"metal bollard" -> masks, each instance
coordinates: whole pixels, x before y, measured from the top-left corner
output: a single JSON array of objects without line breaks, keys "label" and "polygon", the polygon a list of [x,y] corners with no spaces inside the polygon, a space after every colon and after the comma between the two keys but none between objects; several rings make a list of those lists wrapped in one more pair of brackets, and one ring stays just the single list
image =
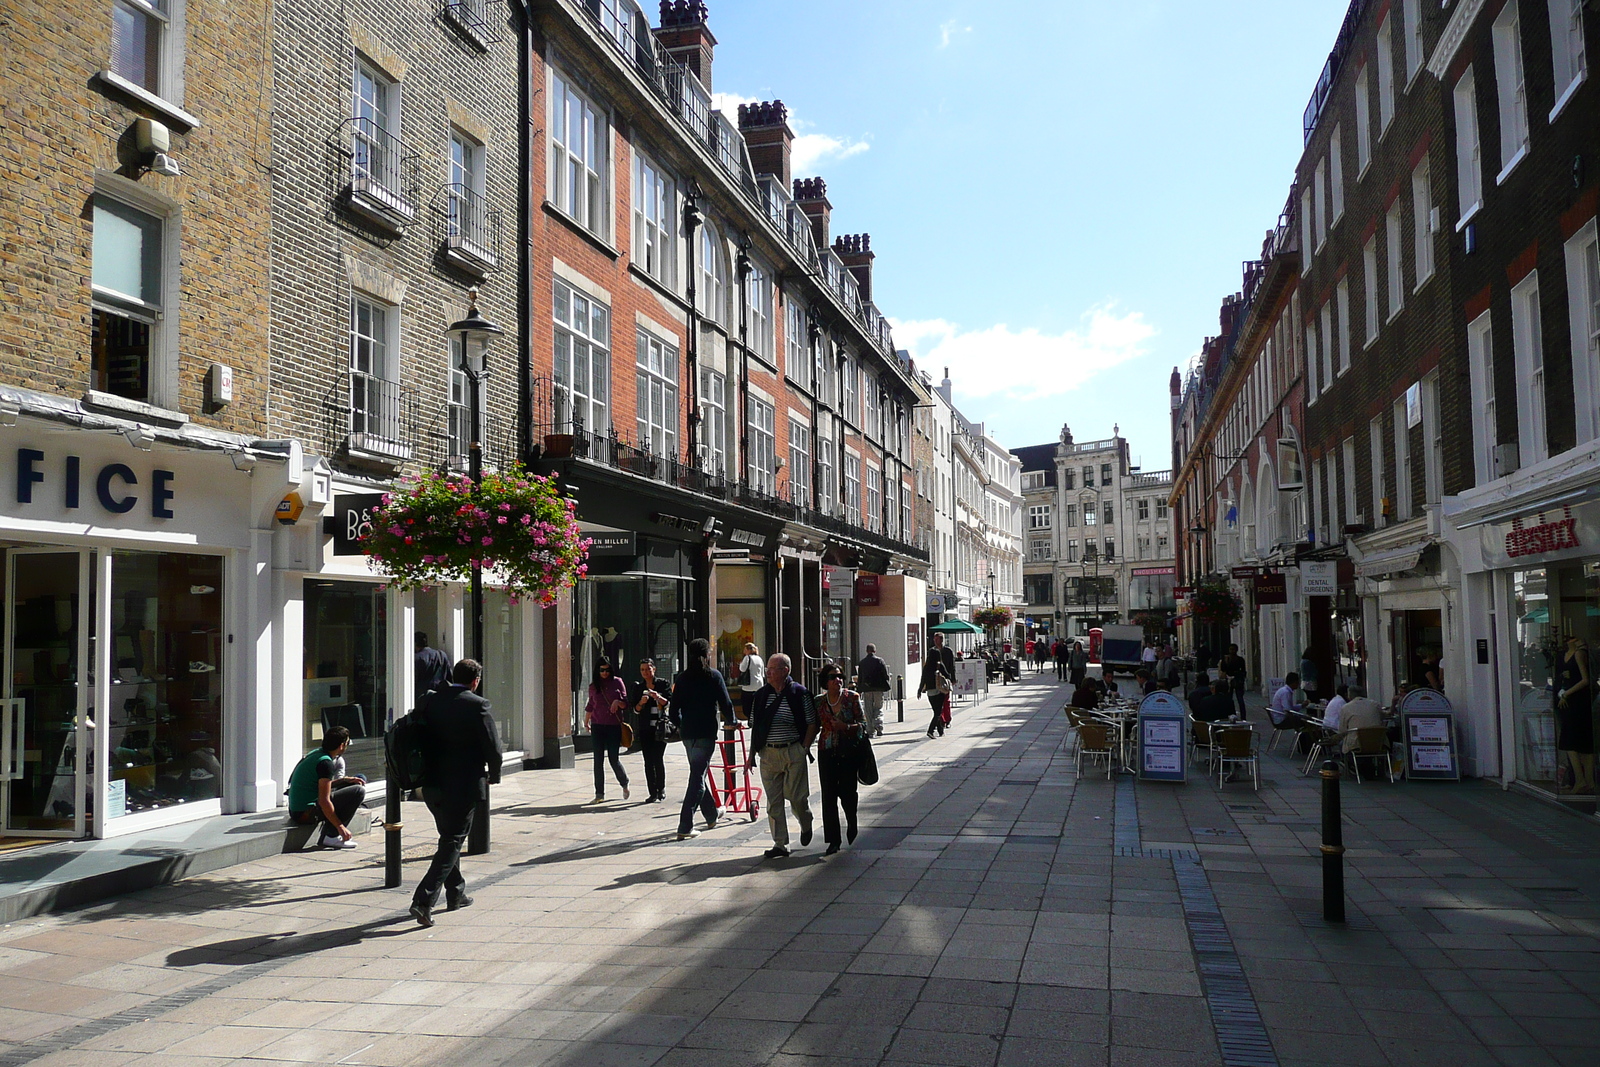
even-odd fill
[{"label": "metal bollard", "polygon": [[1342,829],[1340,805],[1340,772],[1336,763],[1329,759],[1323,763],[1320,773],[1322,781],[1322,815],[1323,903],[1324,919],[1329,922],[1345,922],[1345,914]]},{"label": "metal bollard", "polygon": [[905,713],[904,709],[905,699],[905,679],[904,675],[896,675],[896,697],[898,709],[897,714],[897,722],[905,722]]},{"label": "metal bollard", "polygon": [[395,779],[391,766],[387,774],[389,784],[386,788],[384,821],[385,843],[385,888],[394,888],[400,886],[402,879],[402,845],[401,790],[394,785]]}]

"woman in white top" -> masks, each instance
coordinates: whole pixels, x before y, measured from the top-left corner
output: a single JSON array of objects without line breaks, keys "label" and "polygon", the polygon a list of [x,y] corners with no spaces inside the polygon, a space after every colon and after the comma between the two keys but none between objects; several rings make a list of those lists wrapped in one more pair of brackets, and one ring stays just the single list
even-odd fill
[{"label": "woman in white top", "polygon": [[749,720],[749,705],[753,696],[765,683],[765,663],[760,654],[757,645],[753,642],[747,642],[743,649],[744,655],[738,666],[738,675],[743,695],[742,704],[745,720]]}]

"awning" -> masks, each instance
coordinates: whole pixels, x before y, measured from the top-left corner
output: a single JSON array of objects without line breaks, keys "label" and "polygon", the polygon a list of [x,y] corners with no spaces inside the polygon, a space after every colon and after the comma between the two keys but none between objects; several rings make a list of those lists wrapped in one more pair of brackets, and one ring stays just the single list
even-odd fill
[{"label": "awning", "polygon": [[1586,502],[1600,498],[1600,484],[1574,489],[1531,499],[1515,506],[1509,506],[1475,519],[1457,523],[1457,529],[1467,529],[1479,526],[1504,523],[1529,515]]},{"label": "awning", "polygon": [[1391,550],[1369,554],[1356,564],[1356,573],[1358,577],[1369,578],[1380,577],[1412,570],[1416,568],[1423,554],[1430,545],[1429,540],[1410,544]]},{"label": "awning", "polygon": [[964,620],[958,619],[950,619],[930,628],[931,633],[946,633],[953,634],[964,633],[980,635],[984,634],[984,630]]}]

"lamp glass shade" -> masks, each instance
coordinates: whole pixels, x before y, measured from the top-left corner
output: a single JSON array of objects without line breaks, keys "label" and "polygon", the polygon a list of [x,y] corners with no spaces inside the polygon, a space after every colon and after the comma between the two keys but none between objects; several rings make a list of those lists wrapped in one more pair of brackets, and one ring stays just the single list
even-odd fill
[{"label": "lamp glass shade", "polygon": [[483,317],[474,304],[469,310],[466,318],[452,323],[448,328],[448,333],[456,347],[457,355],[463,369],[474,375],[481,375],[486,368],[488,348],[493,339],[503,333],[501,329]]}]

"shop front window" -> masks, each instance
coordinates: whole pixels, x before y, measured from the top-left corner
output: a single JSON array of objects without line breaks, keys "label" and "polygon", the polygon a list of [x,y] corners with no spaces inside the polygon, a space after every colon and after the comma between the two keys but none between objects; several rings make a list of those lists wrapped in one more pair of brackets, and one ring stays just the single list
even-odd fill
[{"label": "shop front window", "polygon": [[375,780],[384,778],[383,738],[389,710],[387,644],[387,593],[378,585],[361,582],[306,580],[304,594],[305,632],[302,751],[320,745],[324,732],[335,724],[349,729],[351,740],[345,755],[347,773]]},{"label": "shop front window", "polygon": [[1600,639],[1600,562],[1579,562],[1513,572],[1511,586],[1515,637],[1513,642],[1514,700],[1519,778],[1571,800],[1593,803],[1595,796],[1595,745],[1593,651]]},{"label": "shop front window", "polygon": [[[682,563],[677,553],[657,557],[654,545],[643,559],[660,573],[634,576],[591,576],[574,587],[574,631],[572,639],[572,719],[574,736],[587,732],[580,728],[589,685],[595,680],[597,661],[603,656],[614,665],[614,676],[630,684],[638,678],[638,661],[648,655],[654,660],[658,678],[670,681],[684,669],[689,601],[686,582],[666,575]],[[498,715],[504,725],[509,716]]]},{"label": "shop front window", "polygon": [[776,650],[769,646],[767,631],[765,568],[759,565],[724,565],[717,568],[717,610],[718,628],[717,651],[719,662],[736,682],[738,673],[737,666],[743,657],[743,645],[754,641],[764,658]]}]

